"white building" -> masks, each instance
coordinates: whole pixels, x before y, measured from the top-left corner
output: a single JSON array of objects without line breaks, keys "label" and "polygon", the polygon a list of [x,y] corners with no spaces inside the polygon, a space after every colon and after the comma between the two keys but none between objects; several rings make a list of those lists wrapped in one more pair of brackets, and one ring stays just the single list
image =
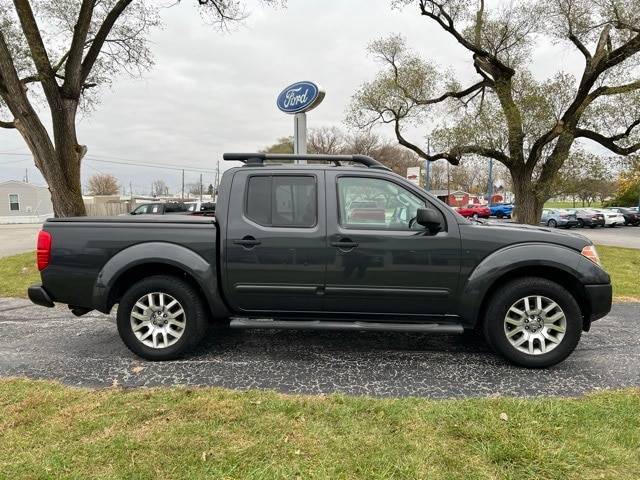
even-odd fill
[{"label": "white building", "polygon": [[0,183],[0,221],[3,223],[23,223],[40,222],[47,218],[54,216],[51,196],[48,187],[40,185],[31,184],[19,181],[12,180]]}]

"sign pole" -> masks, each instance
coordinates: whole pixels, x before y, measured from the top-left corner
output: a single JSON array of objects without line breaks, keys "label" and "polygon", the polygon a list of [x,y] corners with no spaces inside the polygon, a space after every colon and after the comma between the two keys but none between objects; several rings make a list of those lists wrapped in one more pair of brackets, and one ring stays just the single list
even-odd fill
[{"label": "sign pole", "polygon": [[[294,153],[302,155],[307,153],[307,136],[306,113],[303,112],[294,114]],[[306,161],[296,160],[296,163],[306,163]]]}]

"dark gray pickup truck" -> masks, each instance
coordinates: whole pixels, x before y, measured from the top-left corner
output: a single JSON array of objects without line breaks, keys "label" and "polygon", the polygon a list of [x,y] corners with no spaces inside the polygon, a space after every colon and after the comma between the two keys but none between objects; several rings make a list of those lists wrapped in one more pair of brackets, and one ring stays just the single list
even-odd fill
[{"label": "dark gray pickup truck", "polygon": [[[78,316],[93,310],[109,313],[116,304],[118,333],[133,353],[150,360],[174,360],[202,340],[210,321],[225,322],[233,328],[276,328],[395,331],[429,333],[459,333],[474,329],[482,332],[493,349],[514,364],[529,367],[548,367],[568,357],[592,322],[606,315],[611,308],[612,290],[609,275],[601,268],[594,245],[581,235],[524,225],[469,222],[437,199],[367,156],[227,154],[223,158],[245,163],[226,172],[221,181],[215,219],[179,216],[96,218],[61,218],[48,220],[39,235],[37,253],[42,282],[29,288],[29,298],[36,304],[51,307],[57,302],[65,304]],[[289,162],[275,166],[270,160]]]}]

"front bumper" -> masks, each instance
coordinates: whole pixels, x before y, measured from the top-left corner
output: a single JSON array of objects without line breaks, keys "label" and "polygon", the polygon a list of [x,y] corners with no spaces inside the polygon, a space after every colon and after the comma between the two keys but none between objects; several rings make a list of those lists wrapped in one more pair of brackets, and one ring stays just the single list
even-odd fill
[{"label": "front bumper", "polygon": [[54,307],[54,303],[51,298],[51,297],[41,284],[35,284],[28,287],[28,297],[34,304],[47,307]]},{"label": "front bumper", "polygon": [[588,293],[590,315],[585,319],[590,323],[606,316],[611,311],[612,297],[612,284],[597,284],[595,285],[586,285],[587,295]]}]

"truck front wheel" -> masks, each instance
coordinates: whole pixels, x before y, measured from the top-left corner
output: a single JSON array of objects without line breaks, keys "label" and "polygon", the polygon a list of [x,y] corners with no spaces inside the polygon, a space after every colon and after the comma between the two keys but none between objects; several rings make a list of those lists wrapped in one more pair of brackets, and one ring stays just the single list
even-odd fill
[{"label": "truck front wheel", "polygon": [[140,280],[127,290],[120,302],[117,313],[117,325],[120,336],[128,348],[135,354],[145,359],[159,361],[176,359],[183,355],[185,351],[199,343],[205,335],[207,324],[207,318],[201,298],[193,287],[177,277],[160,275]]},{"label": "truck front wheel", "polygon": [[579,341],[582,330],[582,319],[580,310],[575,300],[568,291],[558,284],[542,278],[526,277],[509,282],[497,290],[490,300],[484,316],[484,334],[489,345],[498,353],[514,364],[530,368],[542,368],[554,365],[564,360],[573,352]]}]

